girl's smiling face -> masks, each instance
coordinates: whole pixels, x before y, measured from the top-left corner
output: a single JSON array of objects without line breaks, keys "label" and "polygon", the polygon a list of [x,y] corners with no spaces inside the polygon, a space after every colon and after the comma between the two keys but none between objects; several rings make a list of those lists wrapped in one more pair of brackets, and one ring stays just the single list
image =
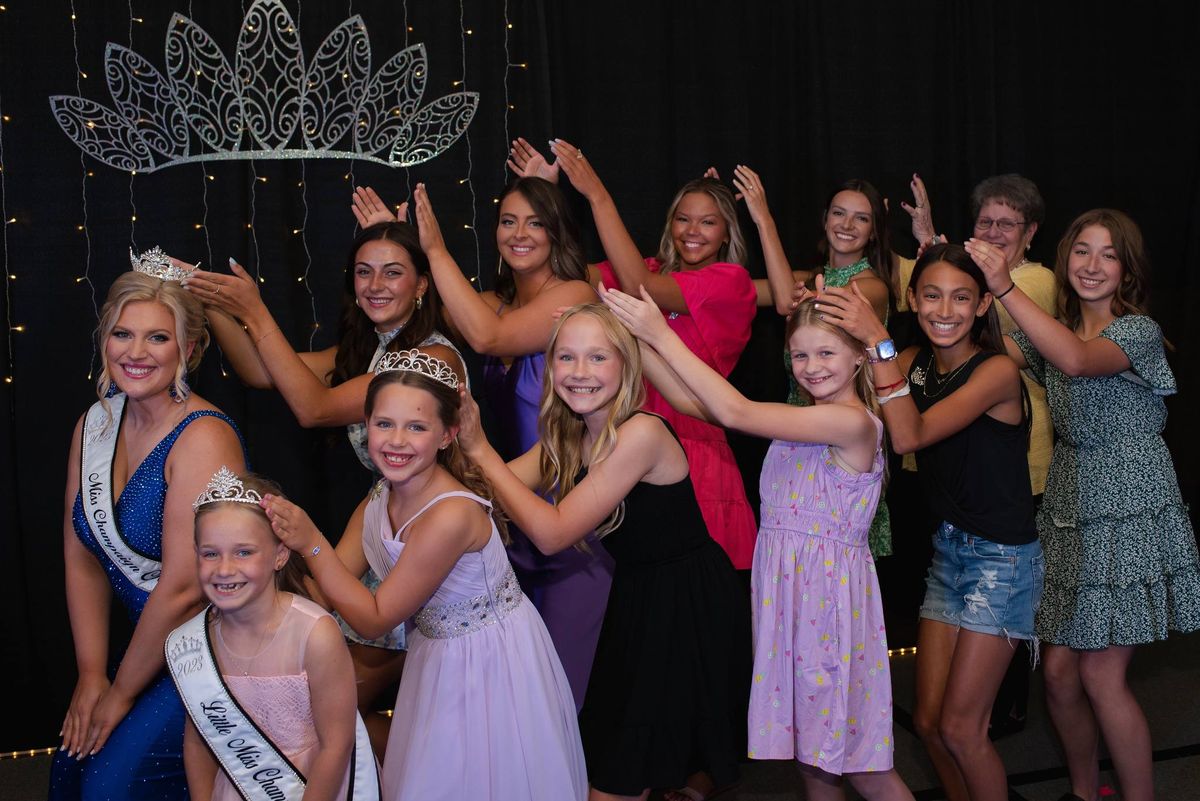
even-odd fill
[{"label": "girl's smiling face", "polygon": [[705,192],[689,192],[683,196],[677,205],[671,223],[671,234],[675,248],[685,269],[697,269],[716,262],[722,247],[728,242],[730,235],[728,225],[715,200]]},{"label": "girl's smiling face", "polygon": [[623,358],[609,339],[599,321],[590,315],[577,315],[565,321],[559,331],[551,357],[551,366],[554,391],[572,411],[584,417],[599,413],[607,414],[607,407],[615,398],[620,388],[624,363]]},{"label": "girl's smiling face", "polygon": [[426,475],[437,466],[437,452],[447,446],[456,433],[456,429],[450,429],[443,425],[439,413],[438,400],[429,392],[421,388],[394,383],[381,388],[377,394],[372,412],[368,420],[368,451],[372,461],[386,479],[394,484],[406,482]]},{"label": "girl's smiling face", "polygon": [[955,345],[970,335],[976,319],[985,315],[991,303],[991,294],[982,294],[975,279],[949,262],[941,261],[926,266],[917,279],[917,285],[908,287],[910,307],[916,312],[920,326],[933,346],[945,348]]},{"label": "girl's smiling face", "polygon": [[202,514],[197,518],[195,539],[200,583],[205,595],[212,604],[224,614],[256,609],[256,604],[272,601],[276,574],[288,560],[288,550],[274,535],[266,518],[252,508],[240,508],[246,505],[229,502]]},{"label": "girl's smiling face", "polygon": [[1071,287],[1083,302],[1108,301],[1116,294],[1123,276],[1123,267],[1112,241],[1112,234],[1105,226],[1096,224],[1084,228],[1072,245],[1068,260],[1067,276]]},{"label": "girl's smiling face", "polygon": [[353,285],[356,303],[375,326],[376,330],[383,332],[394,330],[410,319],[415,309],[416,299],[428,290],[428,279],[419,274],[408,251],[398,244],[386,239],[367,241],[359,249],[355,257]]},{"label": "girl's smiling face", "polygon": [[794,331],[788,343],[792,372],[796,380],[818,403],[841,400],[848,391],[852,396],[855,392],[854,381],[865,357],[862,347],[853,347],[837,334],[815,325],[803,325]]}]

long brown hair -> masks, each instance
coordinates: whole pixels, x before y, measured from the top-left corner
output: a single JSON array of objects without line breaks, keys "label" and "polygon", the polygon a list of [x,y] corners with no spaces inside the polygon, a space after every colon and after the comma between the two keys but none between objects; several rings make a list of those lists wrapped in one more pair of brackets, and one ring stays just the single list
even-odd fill
[{"label": "long brown hair", "polygon": [[366,243],[382,240],[390,242],[404,249],[411,259],[419,278],[425,278],[427,285],[420,307],[414,309],[407,323],[388,345],[389,351],[417,348],[436,330],[441,319],[441,306],[433,281],[428,260],[421,247],[415,226],[402,222],[382,222],[361,231],[351,244],[344,272],[342,308],[339,320],[334,368],[329,377],[331,386],[339,385],[366,372],[379,341],[374,325],[363,310],[357,306],[354,283],[358,252]]},{"label": "long brown hair", "polygon": [[[501,195],[497,209],[510,194],[518,193],[526,200],[546,231],[550,244],[550,264],[553,275],[562,280],[588,280],[587,264],[579,238],[579,232],[568,204],[558,186],[540,178],[531,176],[517,179]],[[511,268],[501,260],[495,289],[496,295],[505,304],[511,304],[515,298],[516,288]]]},{"label": "long brown hair", "polygon": [[[376,375],[368,386],[364,408],[364,417],[369,421],[375,407],[379,393],[387,386],[398,385],[420,389],[429,393],[436,400],[438,420],[448,429],[458,425],[461,401],[458,391],[422,373],[409,370],[389,370]],[[504,514],[497,501],[492,486],[480,468],[466,456],[456,439],[451,439],[445,448],[438,451],[437,463],[471,492],[491,502],[493,506],[491,515],[506,546],[510,541]]]},{"label": "long brown hair", "polygon": [[1121,279],[1111,302],[1112,313],[1117,317],[1129,314],[1146,314],[1149,297],[1149,281],[1150,267],[1140,227],[1127,215],[1116,209],[1098,208],[1082,213],[1070,224],[1058,244],[1055,271],[1056,278],[1059,284],[1058,308],[1059,316],[1069,328],[1075,329],[1079,325],[1081,316],[1079,297],[1068,281],[1068,266],[1072,248],[1084,229],[1098,224],[1108,230],[1122,270]]},{"label": "long brown hair", "polygon": [[[894,280],[893,257],[890,242],[887,212],[887,207],[881,194],[870,182],[862,179],[849,179],[831,193],[826,200],[822,217],[822,225],[827,221],[830,207],[835,197],[843,191],[852,191],[863,195],[868,201],[871,211],[872,231],[863,254],[867,259],[871,267],[889,288],[889,296],[893,293]],[[819,253],[828,261],[829,257],[829,246],[828,239],[824,234],[818,244]]]},{"label": "long brown hair", "polygon": [[[547,361],[552,362],[558,337],[564,325],[573,318],[584,316],[592,317],[599,323],[610,343],[622,359],[621,384],[616,395],[610,404],[604,429],[593,443],[589,455],[588,464],[594,465],[610,455],[616,444],[618,428],[644,403],[645,395],[640,353],[637,342],[606,306],[597,303],[575,305],[565,311],[554,326],[546,352]],[[586,424],[554,391],[553,367],[547,366],[543,374],[543,385],[539,415],[539,432],[541,443],[539,490],[560,503],[573,488],[584,463],[582,448]],[[602,537],[619,527],[624,515],[623,501],[606,521],[596,528],[597,537]]]}]

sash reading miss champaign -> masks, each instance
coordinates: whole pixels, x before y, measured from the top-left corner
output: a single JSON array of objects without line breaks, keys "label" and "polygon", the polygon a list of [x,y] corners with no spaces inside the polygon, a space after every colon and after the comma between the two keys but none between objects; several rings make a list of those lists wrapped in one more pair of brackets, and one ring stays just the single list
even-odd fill
[{"label": "sash reading miss champaign", "polygon": [[110,420],[101,402],[96,402],[88,411],[82,431],[80,489],[85,519],[96,540],[110,560],[135,586],[146,592],[153,590],[161,573],[161,562],[134,549],[121,535],[113,507],[112,465],[124,412],[126,397],[122,392],[108,399],[112,416]]},{"label": "sash reading miss champaign", "polygon": [[[306,779],[239,705],[220,674],[208,635],[206,609],[168,635],[165,647],[167,665],[185,706],[195,726],[231,782],[246,801],[299,801],[304,793]],[[363,721],[356,712],[356,734],[346,801],[379,801],[380,789],[376,764]]]}]

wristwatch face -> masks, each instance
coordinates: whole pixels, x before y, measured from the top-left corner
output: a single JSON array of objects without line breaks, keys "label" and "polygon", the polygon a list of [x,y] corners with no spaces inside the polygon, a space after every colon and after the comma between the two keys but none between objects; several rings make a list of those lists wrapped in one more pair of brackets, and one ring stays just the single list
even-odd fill
[{"label": "wristwatch face", "polygon": [[894,343],[891,339],[886,339],[876,344],[877,358],[881,360],[890,360],[896,358],[897,352]]}]

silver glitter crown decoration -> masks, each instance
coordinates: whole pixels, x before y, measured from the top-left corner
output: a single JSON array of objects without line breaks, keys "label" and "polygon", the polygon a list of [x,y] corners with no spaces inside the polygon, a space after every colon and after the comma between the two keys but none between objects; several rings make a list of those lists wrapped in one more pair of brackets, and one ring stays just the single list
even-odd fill
[{"label": "silver glitter crown decoration", "polygon": [[386,352],[375,367],[375,375],[391,371],[407,371],[421,373],[455,390],[458,388],[458,378],[447,362],[414,349]]},{"label": "silver glitter crown decoration", "polygon": [[242,481],[226,466],[222,466],[219,471],[212,476],[204,492],[198,497],[192,506],[194,512],[204,505],[212,503],[225,502],[243,503],[258,506],[262,500],[261,494],[254,490],[246,490]]},{"label": "silver glitter crown decoration", "polygon": [[306,63],[298,28],[281,0],[254,0],[244,16],[233,66],[208,33],[191,20],[176,12],[169,23],[165,41],[166,78],[142,55],[110,41],[105,52],[105,75],[116,111],[81,96],[55,95],[49,101],[58,124],[83,152],[116,169],[149,172],[173,165],[216,160],[345,158],[365,160],[393,167],[407,167],[431,160],[449,148],[465,131],[478,108],[478,93],[455,92],[420,107],[427,80],[427,61],[423,43],[410,46],[390,58],[372,76],[370,44],[362,17],[355,14],[334,28]]},{"label": "silver glitter crown decoration", "polygon": [[165,281],[180,281],[190,275],[192,269],[187,269],[176,266],[159,246],[156,246],[138,256],[130,247],[130,259],[133,270],[139,272],[147,274]]}]

